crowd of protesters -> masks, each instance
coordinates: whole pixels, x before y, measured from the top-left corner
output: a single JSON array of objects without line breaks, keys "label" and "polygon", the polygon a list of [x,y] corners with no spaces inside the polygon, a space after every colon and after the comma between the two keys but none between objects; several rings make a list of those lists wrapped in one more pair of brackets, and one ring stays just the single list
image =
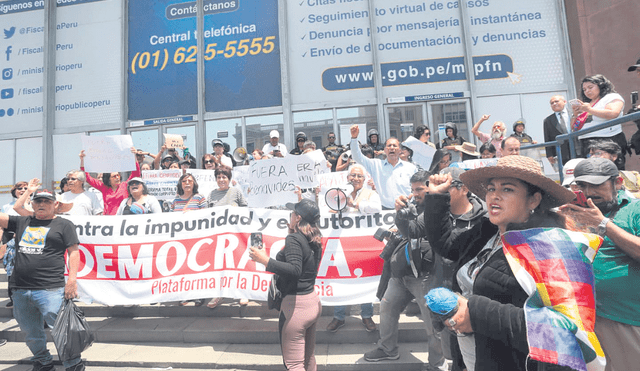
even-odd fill
[{"label": "crowd of protesters", "polygon": [[[431,164],[412,163],[413,150],[395,137],[383,141],[377,129],[368,130],[365,143],[359,143],[360,126],[350,127],[350,141],[344,146],[337,145],[335,132],[328,133],[326,146],[321,149],[331,171],[348,171],[350,189],[344,211],[365,214],[395,209],[398,235],[417,247],[417,265],[398,264],[398,248],[390,237],[382,254],[384,266],[378,294],[380,305],[379,341],[376,348],[363,356],[366,361],[398,360],[398,317],[413,299],[418,303],[428,336],[429,370],[445,370],[450,358],[453,370],[552,370],[579,369],[578,364],[539,356],[535,351],[555,347],[547,344],[545,331],[534,332],[528,306],[533,298],[547,295],[555,314],[570,325],[547,324],[551,331],[584,331],[590,340],[578,339],[583,364],[607,363],[607,370],[632,370],[640,361],[640,300],[626,291],[640,283],[640,210],[638,173],[625,168],[625,157],[632,152],[619,125],[580,136],[576,144],[582,159],[572,159],[563,145],[561,157],[565,166],[565,182],[560,185],[544,175],[538,162],[520,155],[520,147],[537,142],[525,132],[526,119],[514,121],[511,137],[504,122],[495,121],[487,134],[479,129],[492,116],[486,113],[470,130],[482,145],[478,148],[462,136],[454,122],[445,124],[444,138],[434,145],[429,127],[418,125],[413,136],[432,152]],[[84,150],[80,154],[79,170],[70,170],[60,184],[60,195],[40,189],[39,179],[17,182],[11,190],[14,201],[3,206],[0,221],[4,233],[0,252],[9,280],[10,302],[22,331],[41,335],[43,326],[51,326],[56,313],[44,305],[26,315],[25,291],[59,288],[56,298],[76,296],[75,277],[64,283],[59,272],[46,277],[25,278],[25,272],[48,264],[32,256],[36,250],[55,260],[56,270],[65,251],[76,260],[78,240],[64,223],[54,223],[63,238],[39,247],[24,247],[24,235],[35,226],[51,225],[58,215],[127,215],[163,212],[162,205],[148,190],[142,175],[144,170],[195,169],[198,161],[189,152],[163,146],[157,155],[132,148],[137,168],[126,178],[118,172],[91,175],[84,170]],[[313,347],[317,321],[321,313],[319,299],[313,288],[322,247],[318,221],[317,189],[297,189],[299,203],[286,205],[292,212],[285,248],[273,260],[262,250],[251,249],[250,258],[265,265],[268,271],[290,277],[297,285],[287,287],[281,311],[281,345],[288,369],[316,369]],[[564,259],[576,259],[572,252],[584,251],[573,238],[570,244],[558,242],[561,237],[576,232],[599,235],[598,253],[579,269],[583,282],[570,275],[566,279],[573,285],[595,281],[595,286],[573,292],[580,307],[594,315],[583,317],[556,311],[556,306],[572,306],[522,283],[508,237],[519,231],[521,246],[537,245],[529,230],[550,238],[552,246],[563,246],[552,252]],[[227,144],[215,138],[211,151],[200,158],[200,168],[214,171],[217,189],[202,195],[195,177],[186,171],[178,180],[175,198],[166,204],[169,212],[181,213],[216,206],[248,207],[246,195],[234,185],[232,168],[256,161],[304,154],[317,149],[303,131],[296,134],[295,148],[288,152],[276,129],[262,148],[235,159]],[[587,76],[581,82],[581,99],[570,100],[558,95],[550,97],[551,114],[543,121],[545,141],[553,141],[557,135],[578,131],[623,115],[624,100],[605,76]],[[428,303],[426,296],[435,286],[453,290],[454,311],[438,312],[440,302]],[[52,369],[50,356],[40,341],[31,348],[40,371]],[[367,331],[376,331],[371,303],[361,303],[362,324]],[[345,324],[345,307],[337,307],[327,330],[334,333]],[[217,307],[223,298],[206,298],[180,302],[185,305]],[[498,158],[493,163],[468,171],[462,161]],[[81,371],[84,367],[78,358],[64,364],[69,369]],[[557,162],[555,146],[545,149],[548,162]],[[522,258],[533,266],[542,263],[533,255]],[[573,205],[577,193],[583,194],[587,201]],[[555,282],[536,282],[551,288]],[[247,305],[248,299],[240,298],[240,305]],[[629,70],[637,71],[640,61]]]}]

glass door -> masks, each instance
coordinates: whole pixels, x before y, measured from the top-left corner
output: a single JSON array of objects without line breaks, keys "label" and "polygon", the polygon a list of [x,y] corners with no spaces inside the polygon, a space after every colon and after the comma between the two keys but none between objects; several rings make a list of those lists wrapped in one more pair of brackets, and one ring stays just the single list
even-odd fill
[{"label": "glass door", "polygon": [[426,125],[425,114],[425,103],[412,103],[414,104],[398,105],[392,105],[386,106],[387,117],[390,131],[390,136],[398,138],[402,142],[414,133],[416,127],[420,125]]}]

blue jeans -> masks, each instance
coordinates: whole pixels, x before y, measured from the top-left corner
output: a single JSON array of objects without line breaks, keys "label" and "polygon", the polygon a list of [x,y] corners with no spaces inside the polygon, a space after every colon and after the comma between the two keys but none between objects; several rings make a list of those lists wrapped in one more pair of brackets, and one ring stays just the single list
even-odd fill
[{"label": "blue jeans", "polygon": [[[25,333],[25,337],[26,343],[33,355],[32,360],[41,364],[46,365],[51,363],[53,359],[46,346],[46,333],[44,329],[45,320],[49,328],[53,326],[64,300],[64,288],[55,288],[57,289],[39,290],[13,289],[12,298],[14,303],[13,312],[21,330]],[[81,357],[76,358],[62,363],[66,369],[81,362]]]},{"label": "blue jeans", "polygon": [[[365,319],[367,318],[371,318],[373,314],[373,303],[362,303],[361,306],[361,318]],[[334,309],[334,318],[341,321],[345,321],[346,311],[346,306],[335,306]]]},{"label": "blue jeans", "polygon": [[380,322],[379,327],[380,339],[378,343],[378,348],[382,349],[387,355],[398,355],[398,336],[399,318],[401,313],[410,301],[415,298],[421,311],[422,317],[428,337],[428,363],[433,366],[440,367],[445,363],[439,336],[433,329],[428,308],[424,297],[431,287],[434,277],[422,277],[416,278],[412,276],[405,276],[401,278],[391,278],[380,305]]}]

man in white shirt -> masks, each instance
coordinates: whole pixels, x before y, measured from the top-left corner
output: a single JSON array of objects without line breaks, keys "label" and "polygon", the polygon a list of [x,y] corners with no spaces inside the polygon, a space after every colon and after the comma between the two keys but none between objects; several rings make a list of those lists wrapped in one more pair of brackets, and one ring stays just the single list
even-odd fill
[{"label": "man in white shirt", "polygon": [[73,170],[67,173],[69,190],[60,196],[58,201],[65,203],[73,203],[73,208],[66,214],[73,215],[102,215],[103,211],[103,207],[99,199],[95,193],[84,190],[85,176],[84,172],[75,170]]},{"label": "man in white shirt", "polygon": [[264,145],[262,150],[264,154],[271,155],[275,157],[284,157],[288,153],[285,145],[279,142],[279,138],[280,134],[279,134],[278,130],[272,130],[270,133],[270,142]]}]

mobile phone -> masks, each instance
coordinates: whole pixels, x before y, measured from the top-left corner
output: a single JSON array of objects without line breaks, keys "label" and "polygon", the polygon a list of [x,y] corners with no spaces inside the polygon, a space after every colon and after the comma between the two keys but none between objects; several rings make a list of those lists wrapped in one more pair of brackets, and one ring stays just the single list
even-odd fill
[{"label": "mobile phone", "polygon": [[576,199],[571,202],[573,204],[578,205],[578,206],[588,208],[587,199],[582,190],[574,191],[575,195],[576,193]]},{"label": "mobile phone", "polygon": [[568,103],[572,106],[580,106],[581,104],[579,100],[577,99],[571,99]]},{"label": "mobile phone", "polygon": [[255,247],[261,249],[264,247],[263,242],[263,236],[261,232],[252,232],[250,235],[250,245],[251,247]]},{"label": "mobile phone", "polygon": [[273,152],[274,155],[280,153],[280,150],[278,149],[274,149]]}]

